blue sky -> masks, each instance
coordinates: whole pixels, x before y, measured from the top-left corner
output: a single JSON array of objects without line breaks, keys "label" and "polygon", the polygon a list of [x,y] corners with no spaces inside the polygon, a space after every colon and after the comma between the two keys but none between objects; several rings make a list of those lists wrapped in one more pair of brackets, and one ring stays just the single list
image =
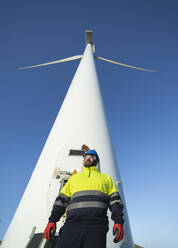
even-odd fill
[{"label": "blue sky", "polygon": [[16,68],[26,65],[33,65],[83,53],[85,46],[85,30],[92,29],[94,42],[96,46],[96,55],[104,57],[133,65],[158,70],[155,74],[121,67],[96,60],[96,66],[111,135],[122,179],[133,238],[136,243],[147,248],[178,248],[178,242],[178,201],[177,196],[178,182],[177,178],[178,172],[178,110],[178,86],[177,82],[178,74],[178,50],[177,46],[178,42],[178,2],[173,0],[169,1],[152,0],[118,1],[84,1],[62,1],[11,1],[1,2],[0,15],[1,20],[0,25],[1,34],[0,43],[0,69],[0,166],[1,170],[0,191],[1,198],[0,217],[0,239],[2,239],[16,209],[47,138],[78,65],[78,61],[64,63],[46,67],[21,71]]}]

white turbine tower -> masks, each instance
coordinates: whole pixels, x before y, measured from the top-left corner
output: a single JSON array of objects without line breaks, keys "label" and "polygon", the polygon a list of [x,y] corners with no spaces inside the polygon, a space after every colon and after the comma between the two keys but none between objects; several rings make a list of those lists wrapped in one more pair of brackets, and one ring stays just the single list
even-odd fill
[{"label": "white turbine tower", "polygon": [[[114,156],[105,116],[95,65],[94,61],[92,37],[92,32],[87,30],[87,42],[84,54],[39,65],[21,68],[29,68],[48,65],[78,59],[82,58],[60,110],[49,135],[32,175],[14,216],[2,242],[1,247],[6,248],[10,248],[14,247],[21,248],[34,248],[39,247],[39,243],[48,220],[52,206],[60,188],[64,182],[71,174],[74,170],[81,171],[82,167],[82,152],[81,148],[84,143],[98,152],[100,159],[99,170],[111,176],[117,186],[121,196],[124,202],[124,196],[118,168]],[[125,203],[124,216],[125,221],[124,226],[124,238],[120,243],[114,244],[112,235],[113,221],[109,219],[109,231],[107,235],[107,248],[134,248],[126,207]],[[99,57],[94,57],[105,61],[141,70],[152,71],[127,65]],[[58,231],[62,224],[63,220],[58,223]],[[42,247],[51,247],[50,243]]]}]

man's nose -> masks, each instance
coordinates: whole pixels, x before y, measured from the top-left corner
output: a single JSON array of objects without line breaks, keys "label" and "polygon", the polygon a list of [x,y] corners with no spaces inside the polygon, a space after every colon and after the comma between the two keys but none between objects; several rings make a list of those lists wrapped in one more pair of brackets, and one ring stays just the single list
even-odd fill
[{"label": "man's nose", "polygon": [[91,161],[93,159],[89,158],[88,157],[87,161]]}]

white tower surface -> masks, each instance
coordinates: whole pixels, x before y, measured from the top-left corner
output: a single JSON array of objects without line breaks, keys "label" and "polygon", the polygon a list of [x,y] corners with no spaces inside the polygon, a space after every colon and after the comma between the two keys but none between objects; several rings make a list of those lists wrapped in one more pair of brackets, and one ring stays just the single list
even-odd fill
[{"label": "white tower surface", "polygon": [[[1,247],[6,248],[10,248],[14,247],[21,248],[25,248],[30,239],[34,233],[43,233],[49,218],[52,206],[60,188],[60,181],[59,176],[61,171],[67,171],[72,173],[76,169],[79,173],[82,168],[82,156],[69,156],[69,149],[80,150],[82,145],[85,144],[98,152],[100,159],[99,170],[103,173],[107,174],[112,177],[119,191],[124,204],[124,237],[122,241],[118,243],[113,243],[113,236],[112,232],[114,223],[109,216],[109,231],[107,235],[107,248],[134,248],[123,192],[122,186],[119,182],[121,181],[117,164],[114,155],[108,130],[97,76],[92,48],[92,44],[88,42],[80,63],[71,84],[48,138],[37,163],[26,189],[17,209],[15,214],[2,242]],[[61,221],[58,221],[58,229],[62,225]]]}]

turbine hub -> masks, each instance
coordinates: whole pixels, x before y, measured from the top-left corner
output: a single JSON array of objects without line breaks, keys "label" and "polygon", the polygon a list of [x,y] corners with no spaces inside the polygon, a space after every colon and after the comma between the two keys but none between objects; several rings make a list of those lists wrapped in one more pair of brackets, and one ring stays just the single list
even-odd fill
[{"label": "turbine hub", "polygon": [[92,37],[92,30],[86,30],[86,44],[91,43],[89,44],[93,44]]}]

